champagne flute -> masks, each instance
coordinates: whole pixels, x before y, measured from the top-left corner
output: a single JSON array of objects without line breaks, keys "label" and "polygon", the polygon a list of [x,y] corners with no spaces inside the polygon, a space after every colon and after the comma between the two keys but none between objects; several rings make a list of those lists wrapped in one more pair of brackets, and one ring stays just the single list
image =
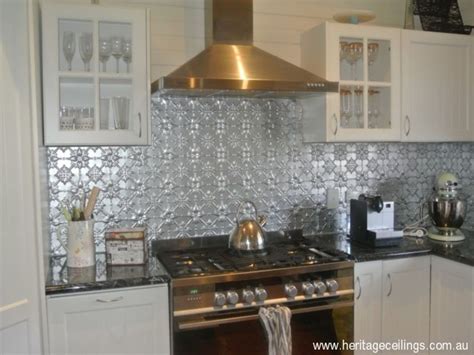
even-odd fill
[{"label": "champagne flute", "polygon": [[81,57],[84,63],[84,70],[88,72],[90,71],[90,63],[93,53],[93,48],[92,33],[88,32],[84,32],[86,33],[81,33],[79,37],[79,49]]},{"label": "champagne flute", "polygon": [[68,71],[72,71],[72,60],[74,56],[76,47],[76,43],[75,36],[74,32],[70,31],[65,31],[63,34],[63,50],[64,56],[68,64]]},{"label": "champagne flute", "polygon": [[379,48],[379,44],[377,43],[368,43],[368,64],[371,65],[374,63],[377,57]]},{"label": "champagne flute", "polygon": [[132,44],[131,40],[124,40],[123,45],[123,50],[122,52],[123,56],[123,60],[126,64],[127,69],[127,73],[131,72],[130,71],[130,64],[132,60]]},{"label": "champagne flute", "polygon": [[347,59],[350,64],[351,64],[352,78],[353,80],[357,80],[356,65],[357,61],[361,59],[362,58],[363,50],[363,44],[359,42],[353,42],[348,44],[345,48],[346,48],[348,52]]},{"label": "champagne flute", "polygon": [[111,54],[115,57],[116,61],[116,73],[119,73],[119,59],[122,57],[123,53],[123,38],[114,36],[111,40],[112,47],[112,51]]},{"label": "champagne flute", "polygon": [[356,121],[353,123],[352,128],[363,128],[364,124],[363,125],[364,105],[364,100],[363,89],[361,88],[356,88],[358,89],[354,90],[355,94],[355,115]]},{"label": "champagne flute", "polygon": [[341,126],[345,127],[349,127],[350,123],[350,119],[352,115],[351,101],[352,97],[352,92],[350,88],[341,88],[340,92],[341,106]]},{"label": "champagne flute", "polygon": [[105,38],[100,38],[99,43],[99,57],[100,61],[102,64],[102,71],[105,72],[107,71],[106,66],[106,64],[110,57],[112,52],[112,44],[110,40]]}]

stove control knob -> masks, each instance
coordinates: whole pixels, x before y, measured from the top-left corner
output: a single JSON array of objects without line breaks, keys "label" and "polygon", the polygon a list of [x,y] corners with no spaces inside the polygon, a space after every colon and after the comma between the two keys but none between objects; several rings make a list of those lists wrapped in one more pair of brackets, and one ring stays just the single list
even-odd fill
[{"label": "stove control knob", "polygon": [[214,302],[215,306],[224,306],[226,302],[226,296],[224,293],[220,292],[216,292],[214,295]]},{"label": "stove control knob", "polygon": [[327,286],[328,292],[333,293],[337,291],[339,287],[339,286],[338,282],[334,279],[329,279],[325,281]]},{"label": "stove control knob", "polygon": [[239,298],[238,293],[235,291],[228,291],[227,294],[227,303],[234,305],[238,302]]},{"label": "stove control knob", "polygon": [[315,289],[315,293],[318,295],[323,295],[326,291],[327,289],[326,284],[322,281],[315,281],[313,284]]},{"label": "stove control knob", "polygon": [[285,287],[285,294],[286,294],[288,298],[293,298],[297,295],[298,291],[296,286],[292,284],[286,284]]},{"label": "stove control knob", "polygon": [[303,282],[302,285],[302,289],[305,295],[308,296],[312,296],[315,290],[315,286],[310,282]]},{"label": "stove control knob", "polygon": [[242,294],[242,298],[245,303],[250,304],[255,300],[255,295],[253,291],[252,290],[246,289],[247,290],[243,290]]},{"label": "stove control knob", "polygon": [[267,292],[264,288],[260,287],[256,287],[258,288],[255,288],[255,296],[257,301],[262,301],[266,300],[267,296],[268,296]]}]

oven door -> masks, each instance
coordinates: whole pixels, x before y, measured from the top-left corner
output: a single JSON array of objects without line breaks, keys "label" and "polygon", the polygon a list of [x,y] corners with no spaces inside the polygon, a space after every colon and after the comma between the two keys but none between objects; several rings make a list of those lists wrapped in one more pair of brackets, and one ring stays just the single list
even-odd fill
[{"label": "oven door", "polygon": [[[228,311],[198,316],[174,318],[174,327],[173,343],[175,355],[199,354],[214,355],[252,354],[267,355],[268,351],[266,335],[258,316],[258,307],[243,311]],[[315,346],[322,344],[338,344],[342,346],[343,341],[349,344],[353,341],[353,300],[336,298],[331,300],[309,301],[300,302],[289,306],[292,311],[291,327],[292,331],[292,346],[294,355],[311,354],[354,354],[348,350],[315,350]]]}]

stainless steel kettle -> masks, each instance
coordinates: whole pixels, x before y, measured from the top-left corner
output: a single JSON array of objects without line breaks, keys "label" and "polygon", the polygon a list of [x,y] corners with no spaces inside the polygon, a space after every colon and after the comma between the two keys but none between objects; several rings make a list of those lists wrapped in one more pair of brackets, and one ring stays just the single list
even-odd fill
[{"label": "stainless steel kettle", "polygon": [[[232,231],[229,238],[229,248],[231,248],[242,251],[259,251],[265,249],[265,240],[266,238],[265,233],[262,227],[266,222],[266,218],[262,216],[259,217],[256,206],[252,201],[247,200],[240,203],[236,216],[236,225]],[[243,207],[248,204],[251,205],[255,211],[255,218],[240,219],[240,214]]]}]

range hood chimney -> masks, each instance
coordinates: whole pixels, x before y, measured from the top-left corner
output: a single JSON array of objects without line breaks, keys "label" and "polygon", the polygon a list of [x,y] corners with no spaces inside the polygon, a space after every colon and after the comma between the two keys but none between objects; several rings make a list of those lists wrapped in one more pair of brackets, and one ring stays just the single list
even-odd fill
[{"label": "range hood chimney", "polygon": [[338,92],[338,82],[329,82],[313,74],[258,48],[253,45],[253,0],[206,0],[206,38],[212,38],[206,49],[168,75],[161,78],[152,84],[152,92],[159,91],[163,94],[177,96],[210,96],[214,95],[225,96],[290,97],[310,96],[324,92]]}]

